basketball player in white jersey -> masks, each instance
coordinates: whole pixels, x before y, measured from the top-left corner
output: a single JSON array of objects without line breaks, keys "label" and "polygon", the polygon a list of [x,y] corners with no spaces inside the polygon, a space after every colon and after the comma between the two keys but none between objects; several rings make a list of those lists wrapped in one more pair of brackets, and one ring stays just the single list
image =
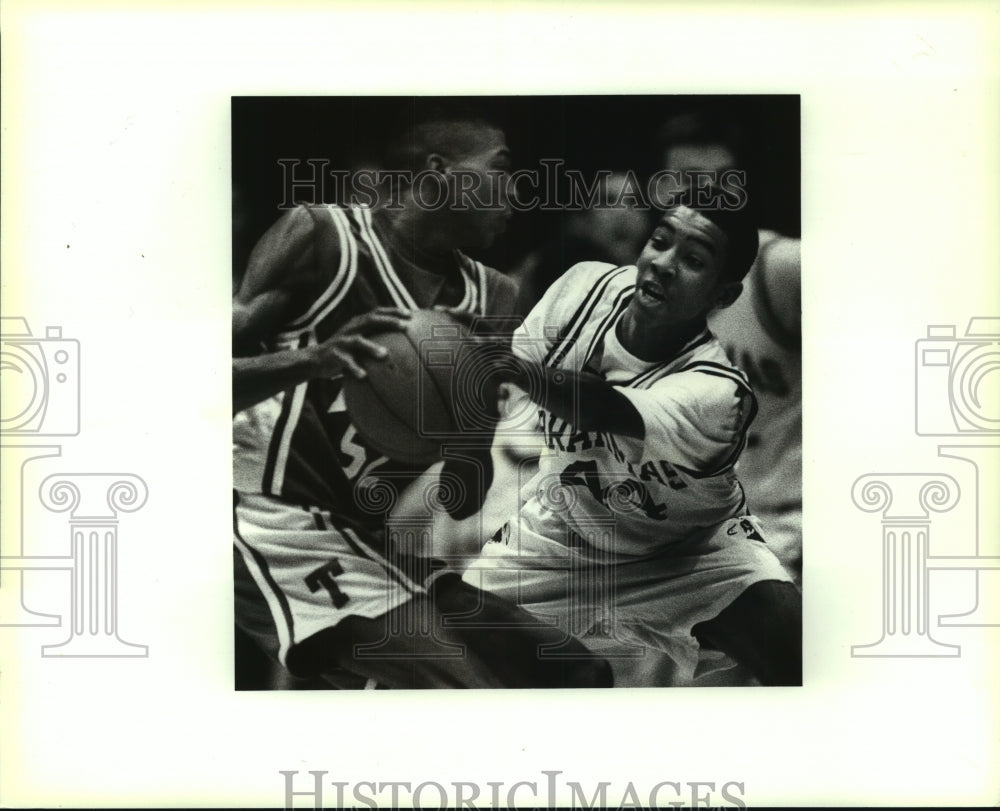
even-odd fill
[{"label": "basketball player in white jersey", "polygon": [[[505,200],[490,208],[456,206],[454,197],[433,209],[421,204],[412,188],[404,188],[399,205],[374,210],[334,206],[300,207],[283,216],[258,242],[234,301],[234,511],[237,624],[296,676],[348,672],[396,688],[607,686],[611,669],[578,645],[576,662],[538,658],[539,645],[563,639],[558,630],[541,624],[510,603],[469,587],[457,576],[386,542],[386,506],[374,494],[383,479],[399,489],[423,471],[383,457],[357,433],[344,406],[343,374],[363,375],[362,363],[382,354],[364,335],[377,330],[402,329],[411,309],[444,306],[475,315],[505,315],[513,308],[516,293],[510,280],[466,256],[461,250],[487,246],[503,229],[510,212]],[[490,174],[504,176],[511,164],[503,132],[467,113],[439,112],[412,122],[398,134],[387,161],[390,168],[437,173],[445,184],[455,170],[475,173],[489,189]],[[489,440],[481,437],[444,465],[444,474],[461,477],[467,494],[447,507],[459,519],[479,509],[490,481]],[[443,617],[477,611],[491,619],[485,631],[442,622]]]},{"label": "basketball player in white jersey", "polygon": [[[507,357],[493,348],[498,377],[507,377],[537,403],[546,443],[537,474],[523,486],[523,508],[489,541],[465,575],[466,581],[514,600],[538,617],[557,621],[570,635],[640,653],[645,645],[667,653],[676,664],[678,684],[693,678],[701,643],[725,652],[766,685],[801,684],[801,602],[799,592],[767,544],[734,471],[757,407],[747,380],[706,327],[707,313],[735,302],[758,249],[757,229],[746,211],[679,206],[665,212],[634,267],[582,262],[552,285],[515,335]],[[506,376],[511,364],[521,371]]]},{"label": "basketball player in white jersey", "polygon": [[[798,584],[802,579],[802,486],[801,241],[770,230],[759,231],[760,253],[745,280],[745,292],[733,306],[711,312],[708,325],[723,345],[732,360],[747,374],[758,400],[759,411],[748,436],[748,444],[739,464],[739,477],[747,489],[752,509],[767,530],[768,542]],[[698,170],[720,173],[745,165],[740,129],[723,119],[705,114],[678,114],[663,125],[659,144],[663,168],[684,175]],[[754,178],[749,178],[751,195]]]}]

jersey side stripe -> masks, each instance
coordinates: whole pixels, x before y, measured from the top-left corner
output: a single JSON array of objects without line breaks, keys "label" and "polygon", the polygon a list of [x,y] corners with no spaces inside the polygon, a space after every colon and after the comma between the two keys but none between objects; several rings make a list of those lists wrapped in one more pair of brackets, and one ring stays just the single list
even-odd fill
[{"label": "jersey side stripe", "polygon": [[238,528],[238,504],[234,502],[234,542],[257,585],[269,606],[273,617],[282,616],[285,621],[284,625],[274,622],[279,637],[280,657],[283,662],[294,637],[294,620],[286,597],[273,578],[262,555],[250,546],[240,534]]},{"label": "jersey side stripe", "polygon": [[456,249],[454,254],[465,283],[465,294],[456,309],[463,310],[474,314],[485,312],[485,272],[481,264]]},{"label": "jersey side stripe", "polygon": [[357,556],[378,563],[386,568],[387,573],[402,586],[412,592],[418,587],[387,560],[376,550],[368,544],[364,543],[354,531],[347,527],[338,525],[333,519],[332,513],[313,506],[309,507],[319,528],[335,531],[345,540]]},{"label": "jersey side stripe", "polygon": [[348,224],[344,212],[336,206],[331,205],[326,208],[334,224],[338,234],[340,259],[337,271],[329,286],[303,315],[297,318],[289,324],[289,331],[293,331],[313,324],[320,319],[314,317],[319,310],[324,308],[327,300],[335,295],[342,285],[345,275],[351,264],[351,253],[356,254],[356,246]]},{"label": "jersey side stripe", "polygon": [[344,283],[341,288],[317,316],[314,323],[318,324],[332,312],[343,300],[348,294],[357,275],[357,246],[352,237],[349,242],[350,256],[348,271]]},{"label": "jersey side stripe", "polygon": [[487,311],[487,273],[481,262],[473,261],[479,284],[479,291],[478,312],[484,315]]},{"label": "jersey side stripe", "polygon": [[459,265],[464,284],[464,293],[463,297],[457,306],[457,309],[469,312],[475,312],[474,286],[470,279],[470,275],[468,270],[463,262]]},{"label": "jersey side stripe", "polygon": [[751,388],[748,380],[743,372],[735,367],[728,366],[710,361],[699,361],[680,368],[679,372],[694,371],[717,376],[730,378],[739,385],[747,389]]},{"label": "jersey side stripe", "polygon": [[555,343],[546,356],[542,365],[557,366],[564,360],[570,349],[577,340],[588,322],[592,313],[613,279],[619,274],[628,270],[628,266],[623,266],[612,269],[604,274],[588,295],[584,299],[566,326],[567,336],[560,341]]},{"label": "jersey side stripe", "polygon": [[373,235],[369,232],[365,209],[350,209],[354,220],[357,224],[360,236],[368,248],[375,268],[395,305],[401,307],[405,306],[399,290],[393,284],[392,279],[385,273],[381,257],[373,239]]},{"label": "jersey side stripe", "polygon": [[280,439],[288,422],[292,397],[294,390],[287,390],[277,395],[273,399],[281,404],[279,414],[272,431],[263,473],[262,490],[266,493],[276,494],[272,482],[276,463]]},{"label": "jersey side stripe", "polygon": [[469,301],[468,310],[471,313],[477,313],[479,302],[478,290],[479,286],[474,267],[470,267],[471,263],[463,268],[463,274],[468,292]]},{"label": "jersey side stripe", "polygon": [[[305,381],[285,393],[285,402],[271,441],[264,478],[265,492],[280,496],[284,475],[293,437],[303,405],[309,381]],[[313,336],[307,333],[302,336],[299,348],[303,348],[312,342]]]},{"label": "jersey side stripe", "polygon": [[304,382],[296,387],[292,396],[288,422],[282,434],[274,468],[272,482],[273,492],[277,493],[281,490],[293,435],[304,403],[308,384]]},{"label": "jersey side stripe", "polygon": [[322,310],[314,315],[310,322],[303,325],[301,329],[288,331],[280,333],[277,338],[279,346],[294,346],[301,337],[304,330],[312,330],[337,307],[348,294],[357,275],[357,245],[352,235],[348,232],[346,239],[342,244],[342,255],[347,257],[347,273],[339,278],[340,284],[336,290],[330,289],[324,296],[325,305]]},{"label": "jersey side stripe", "polygon": [[417,304],[396,274],[372,226],[370,209],[354,209],[355,217],[360,227],[361,236],[370,249],[375,266],[395,303],[401,308],[418,309]]}]

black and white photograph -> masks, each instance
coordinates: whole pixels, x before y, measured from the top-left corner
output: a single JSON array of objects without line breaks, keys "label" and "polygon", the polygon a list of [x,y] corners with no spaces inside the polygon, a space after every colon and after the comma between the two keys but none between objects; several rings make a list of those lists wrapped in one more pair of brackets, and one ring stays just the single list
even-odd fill
[{"label": "black and white photograph", "polygon": [[0,15],[0,804],[5,808],[512,808],[983,807],[1000,798],[997,682],[1000,672],[1000,394],[997,212],[1000,208],[1000,17],[990,0],[895,3],[430,2],[2,0]]},{"label": "black and white photograph", "polygon": [[236,682],[239,689],[740,686],[801,685],[801,443],[799,98],[795,96],[233,98],[233,339]]}]

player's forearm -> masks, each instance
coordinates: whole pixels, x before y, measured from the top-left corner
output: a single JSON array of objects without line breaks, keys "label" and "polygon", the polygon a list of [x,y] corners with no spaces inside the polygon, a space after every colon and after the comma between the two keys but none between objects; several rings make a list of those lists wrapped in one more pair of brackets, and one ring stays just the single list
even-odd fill
[{"label": "player's forearm", "polygon": [[232,364],[233,408],[234,414],[289,388],[316,377],[319,371],[319,365],[315,352],[310,348],[290,350],[250,357],[234,357]]},{"label": "player's forearm", "polygon": [[487,437],[477,437],[475,443],[457,445],[453,443],[444,445],[445,461],[440,474],[444,493],[444,503],[450,517],[456,520],[463,520],[480,510],[494,478],[494,472],[491,453],[491,442]]},{"label": "player's forearm", "polygon": [[[521,360],[519,364],[522,370],[509,381],[524,389],[535,402],[551,413],[564,420],[580,431],[599,431],[643,439],[645,431],[642,417],[631,402],[613,386],[595,375],[568,370],[550,368]],[[532,380],[542,382],[542,386],[532,385]]]}]

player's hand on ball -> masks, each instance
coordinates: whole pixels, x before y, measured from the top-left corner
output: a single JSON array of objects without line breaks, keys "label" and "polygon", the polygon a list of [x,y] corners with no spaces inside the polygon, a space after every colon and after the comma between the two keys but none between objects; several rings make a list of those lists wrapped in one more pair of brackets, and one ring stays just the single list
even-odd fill
[{"label": "player's hand on ball", "polygon": [[337,333],[315,347],[315,356],[322,375],[335,376],[346,372],[357,379],[364,379],[367,374],[362,364],[373,359],[377,360],[384,359],[387,354],[387,349],[365,336],[394,331],[405,331],[412,314],[408,311],[392,307],[381,307],[364,314],[356,316],[345,323]]}]

